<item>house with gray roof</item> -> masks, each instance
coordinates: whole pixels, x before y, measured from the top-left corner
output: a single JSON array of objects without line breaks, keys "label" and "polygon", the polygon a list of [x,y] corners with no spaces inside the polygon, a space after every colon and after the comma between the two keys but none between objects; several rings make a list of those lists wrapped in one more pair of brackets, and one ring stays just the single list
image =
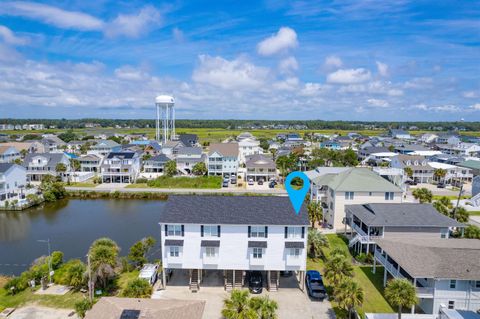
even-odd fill
[{"label": "house with gray roof", "polygon": [[[64,181],[71,170],[70,159],[63,153],[31,153],[26,155],[23,165],[26,169],[27,173],[27,181],[32,182],[40,182],[45,175],[58,176]],[[66,167],[66,172],[57,172],[57,165],[62,164]]]},{"label": "house with gray roof", "polygon": [[12,163],[21,158],[21,155],[19,150],[18,150],[13,146],[9,146],[0,144],[0,163]]},{"label": "house with gray roof", "polygon": [[427,160],[424,156],[416,155],[410,155],[400,154],[400,155],[393,157],[391,163],[391,167],[405,170],[405,168],[410,168],[413,174],[409,177],[413,180],[418,183],[431,183],[433,180],[434,168],[429,165]]},{"label": "house with gray roof", "polygon": [[237,175],[239,164],[239,144],[235,142],[230,142],[228,143],[214,143],[210,144],[209,149],[207,163],[208,175],[218,175],[226,177],[236,177]]},{"label": "house with gray roof", "polygon": [[[400,240],[383,238],[376,240],[373,271],[376,272],[378,264],[384,267],[384,285],[386,285],[389,278],[400,278],[409,280],[415,286],[419,302],[418,306],[421,313],[430,314],[438,314],[441,307],[444,306],[450,309],[478,311],[480,307],[480,240],[474,239],[420,239],[413,237]],[[416,308],[411,308],[413,313]]]},{"label": "house with gray roof", "polygon": [[100,171],[100,167],[102,160],[102,158],[94,154],[89,154],[78,157],[76,160],[80,163],[80,171],[83,172],[95,172],[95,173]]},{"label": "house with gray roof", "polygon": [[[153,176],[156,176],[156,174],[163,174],[165,164],[169,161],[172,160],[164,154],[160,154],[156,156],[155,156],[143,161],[143,172],[147,174],[142,174],[148,176],[149,174]],[[154,173],[153,175],[151,174]]]},{"label": "house with gray roof", "polygon": [[180,147],[175,157],[175,160],[177,164],[177,170],[180,174],[187,175],[191,175],[193,168],[197,163],[201,162],[205,163],[206,159],[206,155],[202,153],[202,147]]},{"label": "house with gray roof", "polygon": [[298,283],[303,284],[306,267],[307,240],[309,220],[305,205],[296,215],[288,197],[274,196],[192,196],[169,196],[165,209],[159,216],[161,236],[162,266],[174,273],[188,270],[190,287],[194,291],[200,289],[201,282],[205,277],[224,278],[219,284],[227,289],[242,288],[246,272],[255,270],[262,272],[269,290],[278,290],[279,271],[297,271],[300,279]]},{"label": "house with gray roof", "polygon": [[141,166],[141,161],[139,153],[135,152],[127,151],[122,152],[112,152],[107,155],[104,159],[101,166],[101,170],[100,170],[103,183],[133,183],[137,178],[140,172]]},{"label": "house with gray roof", "polygon": [[86,153],[91,154],[92,154],[103,157],[112,152],[116,152],[121,150],[121,145],[116,142],[112,140],[97,140],[95,144],[91,146],[89,151]]},{"label": "house with gray roof", "polygon": [[340,230],[344,229],[345,209],[345,205],[373,203],[401,203],[403,199],[403,190],[379,175],[368,168],[346,167],[319,167],[314,170],[306,173],[311,182],[311,200],[320,202],[323,208],[324,226]]},{"label": "house with gray roof", "polygon": [[247,181],[251,179],[255,181],[262,179],[263,181],[267,181],[278,178],[277,170],[276,165],[271,156],[266,155],[262,154],[257,154],[246,157],[246,179]]},{"label": "house with gray roof", "polygon": [[395,139],[410,139],[412,138],[410,134],[406,131],[402,129],[389,129],[388,136]]},{"label": "house with gray roof", "polygon": [[375,240],[383,238],[390,239],[416,238],[419,240],[427,239],[450,238],[450,233],[453,228],[463,228],[466,226],[440,213],[430,204],[406,203],[370,203],[366,204],[345,205],[346,216],[345,231],[350,234],[349,247],[353,247],[357,253],[364,252],[368,253],[372,251],[375,245]]},{"label": "house with gray roof", "polygon": [[[19,195],[25,187],[27,183],[26,180],[26,171],[24,167],[16,164],[10,163],[0,163],[0,203],[11,198],[13,198]],[[2,206],[4,205],[0,204]]]}]

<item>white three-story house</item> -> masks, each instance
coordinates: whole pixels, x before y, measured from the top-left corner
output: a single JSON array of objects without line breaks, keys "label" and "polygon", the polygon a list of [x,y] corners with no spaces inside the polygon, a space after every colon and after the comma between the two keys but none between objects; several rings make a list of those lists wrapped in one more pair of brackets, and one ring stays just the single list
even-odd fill
[{"label": "white three-story house", "polygon": [[307,212],[303,208],[297,216],[294,211],[288,197],[263,196],[259,197],[235,196],[170,196],[165,209],[160,218],[162,261],[165,269],[176,271],[189,270],[189,285],[192,290],[198,290],[204,277],[217,276],[223,278],[224,289],[240,288],[245,284],[244,277],[247,271],[261,271],[266,282],[265,286],[270,290],[277,290],[280,271],[297,271],[299,282],[303,284],[306,265],[307,229],[309,224]]}]

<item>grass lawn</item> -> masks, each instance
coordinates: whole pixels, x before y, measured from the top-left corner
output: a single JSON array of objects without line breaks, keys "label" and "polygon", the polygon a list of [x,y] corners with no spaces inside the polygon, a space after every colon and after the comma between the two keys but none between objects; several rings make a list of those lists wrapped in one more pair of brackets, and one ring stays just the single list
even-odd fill
[{"label": "grass lawn", "polygon": [[480,211],[468,211],[469,215],[472,216],[480,216]]},{"label": "grass lawn", "polygon": [[[433,202],[434,201],[441,199],[439,198],[446,197],[451,200],[457,200],[458,198],[458,196],[454,195],[447,195],[449,196],[443,195],[433,195],[432,198]],[[461,196],[461,199],[469,199],[472,197],[470,196]]]},{"label": "grass lawn", "polygon": [[221,188],[222,178],[223,177],[217,176],[187,177],[172,177],[162,176],[146,183],[132,184],[125,186],[128,188],[185,188],[208,189],[217,189]]},{"label": "grass lawn", "polygon": [[[354,280],[358,282],[364,291],[364,302],[362,307],[357,311],[362,315],[365,313],[391,313],[395,312],[387,302],[383,296],[383,267],[377,267],[376,275],[371,272],[372,268],[371,266],[354,266]],[[330,253],[333,249],[338,248],[348,251],[348,247],[345,237],[335,234],[328,234],[326,236],[331,247],[324,249],[328,259]],[[314,259],[308,258],[307,263],[307,270],[317,270],[323,273],[324,261],[320,259]],[[345,311],[339,308],[337,304],[333,301],[331,301],[335,313],[340,317],[345,316]],[[325,279],[325,283],[330,294],[331,295],[333,287],[329,287],[329,283]]]},{"label": "grass lawn", "polygon": [[118,276],[117,281],[116,283],[119,289],[117,294],[120,295],[121,295],[122,291],[126,288],[127,283],[131,280],[138,278],[139,272],[139,270],[133,270],[135,271],[123,273]]}]

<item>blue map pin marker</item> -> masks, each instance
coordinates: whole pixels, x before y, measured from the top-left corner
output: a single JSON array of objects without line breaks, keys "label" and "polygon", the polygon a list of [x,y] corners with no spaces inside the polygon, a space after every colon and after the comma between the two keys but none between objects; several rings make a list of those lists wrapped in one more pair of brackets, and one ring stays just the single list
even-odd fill
[{"label": "blue map pin marker", "polygon": [[[296,171],[289,174],[286,178],[285,183],[285,187],[287,191],[292,204],[296,214],[298,215],[302,206],[303,202],[308,191],[310,187],[310,182],[308,178],[304,173],[299,171]],[[292,188],[291,184],[292,180],[297,177],[303,180],[303,187],[297,190]]]}]

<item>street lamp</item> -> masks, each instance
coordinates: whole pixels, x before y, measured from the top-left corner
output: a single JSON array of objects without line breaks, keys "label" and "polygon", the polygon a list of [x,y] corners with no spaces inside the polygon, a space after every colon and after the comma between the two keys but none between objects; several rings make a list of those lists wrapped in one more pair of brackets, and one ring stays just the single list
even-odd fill
[{"label": "street lamp", "polygon": [[49,262],[49,283],[51,286],[52,282],[52,277],[53,273],[52,266],[52,261],[51,252],[50,239],[45,239],[47,240],[37,240],[37,242],[47,243],[48,248]]}]

